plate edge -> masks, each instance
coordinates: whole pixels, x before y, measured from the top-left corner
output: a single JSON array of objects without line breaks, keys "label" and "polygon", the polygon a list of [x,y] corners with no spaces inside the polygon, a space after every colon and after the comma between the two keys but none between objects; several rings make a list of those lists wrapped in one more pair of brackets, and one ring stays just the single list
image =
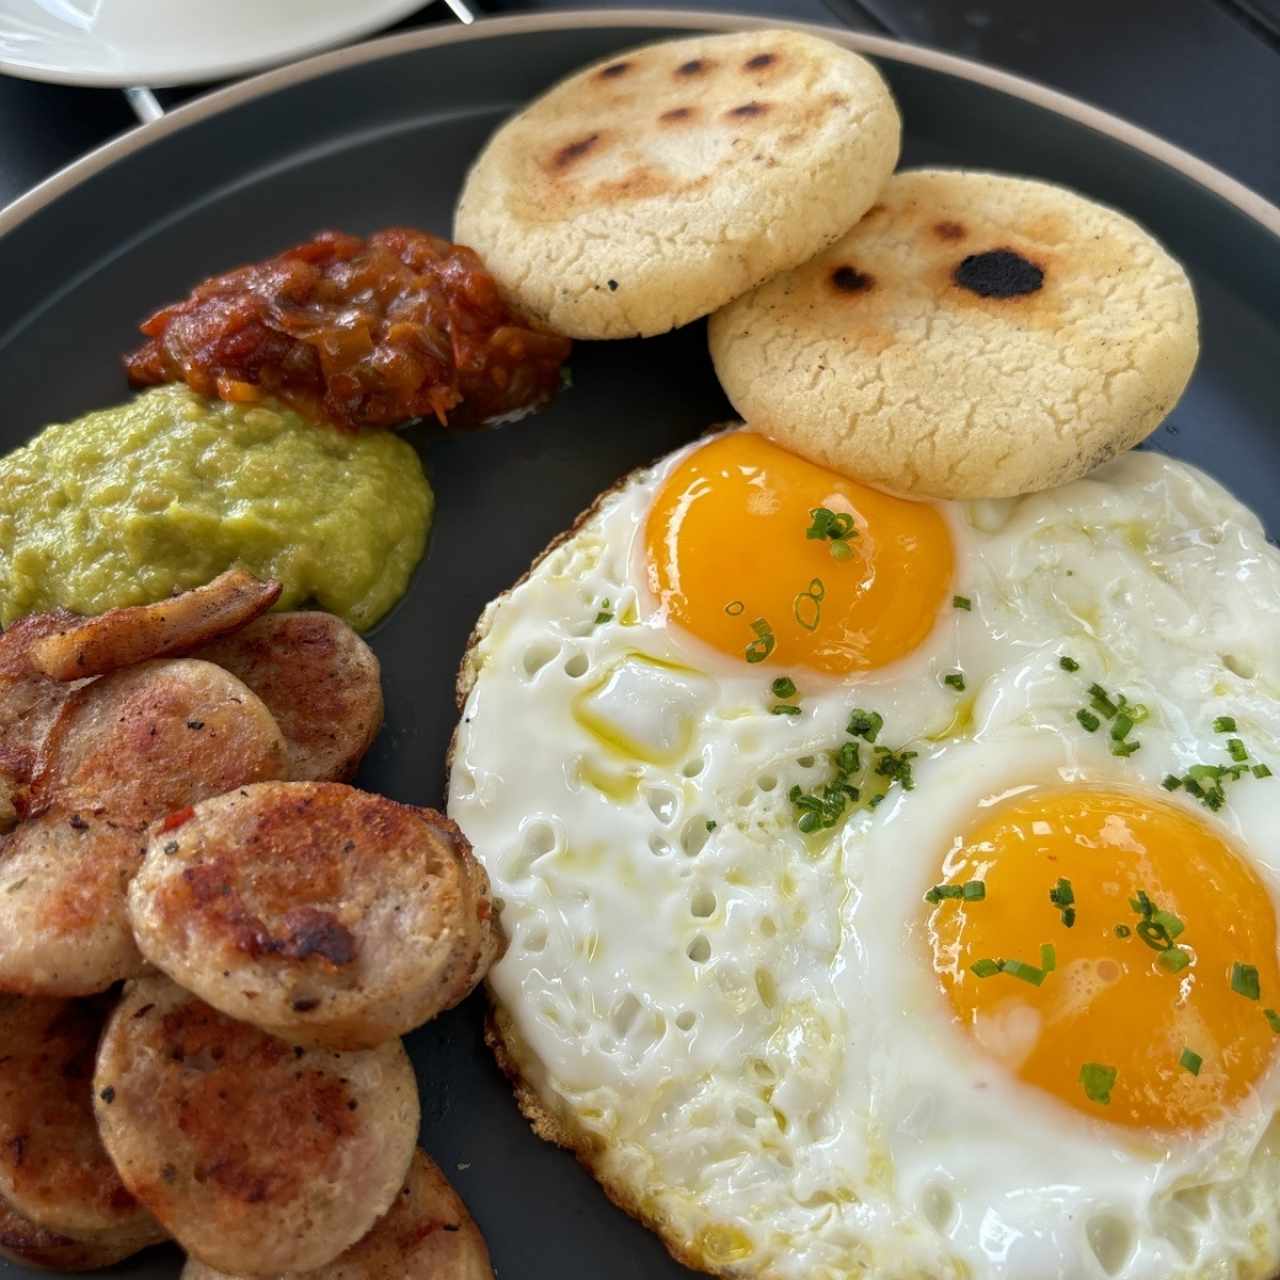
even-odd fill
[{"label": "plate edge", "polygon": [[184,105],[159,120],[139,126],[102,145],[47,178],[0,211],[0,239],[57,198],[119,159],[172,133],[258,97],[341,69],[416,49],[523,33],[569,29],[623,27],[724,31],[784,27],[817,34],[856,51],[928,68],[984,85],[1072,119],[1162,162],[1228,202],[1280,239],[1280,207],[1206,161],[1151,132],[1081,100],[1028,79],[939,50],[824,24],[800,23],[753,15],[692,10],[631,9],[555,11],[546,14],[484,19],[472,25],[433,27],[365,41],[261,73]]},{"label": "plate edge", "polygon": [[351,42],[365,42],[380,29],[402,21],[416,12],[430,7],[439,0],[389,0],[387,8],[371,17],[365,16],[347,26],[341,34],[305,42],[291,53],[283,56],[251,57],[240,58],[202,68],[198,74],[179,72],[169,75],[154,71],[131,75],[115,72],[68,73],[0,58],[0,73],[31,82],[74,87],[109,89],[124,89],[143,84],[151,88],[171,88],[257,74],[271,68],[296,64],[315,55],[341,47]]}]

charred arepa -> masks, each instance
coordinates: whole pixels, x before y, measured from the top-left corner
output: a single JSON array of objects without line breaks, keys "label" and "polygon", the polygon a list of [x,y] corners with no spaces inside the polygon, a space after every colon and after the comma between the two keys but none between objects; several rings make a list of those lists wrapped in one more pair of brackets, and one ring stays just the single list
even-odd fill
[{"label": "charred arepa", "polygon": [[369,1047],[410,1030],[461,1000],[484,975],[498,947],[486,876],[457,827],[441,815],[332,783],[262,783],[197,804],[184,822],[153,827],[145,861],[129,889],[129,914],[139,946],[151,962],[216,1008],[296,1043],[347,1049]]},{"label": "charred arepa", "polygon": [[[484,1240],[476,1224],[438,1166],[420,1150],[415,1154],[407,1180],[389,1211],[363,1239],[328,1265],[308,1274],[308,1280],[492,1280],[493,1274]],[[180,1280],[251,1280],[246,1274],[231,1276],[190,1258]],[[289,1280],[284,1276],[276,1276],[273,1280]]]},{"label": "charred arepa", "polygon": [[[50,1235],[86,1246],[92,1265],[106,1265],[166,1237],[159,1225],[125,1188],[100,1140],[93,1109],[93,1068],[98,1041],[110,1004],[106,1000],[77,1001],[0,997],[0,1199],[10,1210]],[[0,1245],[7,1236],[0,1226]]]},{"label": "charred arepa", "polygon": [[722,386],[747,423],[800,455],[890,491],[909,496],[961,499],[1012,496],[1065,484],[1147,437],[1176,403],[1192,372],[1198,349],[1196,301],[1184,270],[1152,237],[1130,219],[1055,185],[987,173],[923,170],[896,174],[866,217],[830,249],[724,308],[709,323],[711,351]]},{"label": "charred arepa", "polygon": [[127,1187],[193,1256],[223,1271],[265,1275],[322,1268],[364,1236],[393,1203],[404,1184],[415,1147],[420,1107],[412,1068],[398,1039],[361,1053],[305,1050],[228,1018],[160,976],[130,982],[103,1035],[94,1082],[95,1104],[103,1141]]},{"label": "charred arepa", "polygon": [[705,315],[778,272],[799,265],[845,232],[872,204],[897,161],[901,121],[878,71],[853,52],[799,31],[765,30],[660,43],[623,53],[568,78],[500,128],[470,171],[455,217],[455,237],[478,250],[516,309],[573,338],[618,338],[655,335]]}]

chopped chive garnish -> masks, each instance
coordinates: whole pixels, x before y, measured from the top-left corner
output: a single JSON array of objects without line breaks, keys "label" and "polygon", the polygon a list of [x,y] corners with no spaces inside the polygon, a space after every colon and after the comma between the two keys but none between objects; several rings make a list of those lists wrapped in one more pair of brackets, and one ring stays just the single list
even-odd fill
[{"label": "chopped chive garnish", "polygon": [[1002,972],[1038,987],[1043,983],[1048,971],[1025,962],[1017,960],[1003,960],[1002,965]]},{"label": "chopped chive garnish", "polygon": [[1115,1084],[1118,1073],[1116,1068],[1096,1063],[1084,1063],[1081,1068],[1079,1079],[1087,1096],[1091,1101],[1105,1105],[1111,1102],[1111,1091]]},{"label": "chopped chive garnish", "polygon": [[1070,880],[1060,877],[1056,884],[1049,892],[1049,900],[1054,907],[1058,908],[1061,914],[1061,921],[1065,927],[1069,928],[1073,927],[1076,917],[1076,910],[1074,906],[1074,895]]},{"label": "chopped chive garnish", "polygon": [[769,711],[774,715],[797,716],[801,714],[801,708],[793,704],[778,703],[771,706]]},{"label": "chopped chive garnish", "polygon": [[1111,723],[1110,735],[1113,740],[1123,741],[1134,726],[1133,718],[1126,713],[1120,712]]},{"label": "chopped chive garnish", "polygon": [[1068,655],[1064,655],[1059,658],[1059,664],[1062,669],[1069,672],[1075,672],[1079,670],[1080,665],[1078,661]]},{"label": "chopped chive garnish", "polygon": [[1232,991],[1248,999],[1257,1001],[1260,997],[1260,983],[1258,969],[1254,966],[1235,962],[1232,967],[1230,984]]},{"label": "chopped chive garnish", "polygon": [[[797,784],[790,789],[789,798],[796,811],[796,823],[802,832],[809,833],[833,827],[841,821],[849,804],[860,802],[863,790],[851,781],[862,767],[859,741],[851,740],[842,743],[828,754],[835,773],[830,780],[807,793]],[[918,755],[915,751],[876,746],[873,773],[908,790],[915,788],[911,763]],[[885,723],[880,713],[858,708],[851,712],[846,727],[850,739],[860,738],[873,744]],[[888,787],[875,784],[865,799],[866,806],[873,809],[888,795]],[[785,713],[796,715],[798,708]]]},{"label": "chopped chive garnish", "polygon": [[[1191,962],[1191,953],[1173,941],[1185,931],[1185,924],[1175,913],[1159,908],[1144,890],[1139,889],[1130,901],[1131,908],[1139,917],[1135,932],[1147,946],[1158,952],[1158,962],[1168,973],[1175,974],[1186,968]],[[1130,936],[1127,926],[1117,926],[1115,932],[1118,937]]]},{"label": "chopped chive garnish", "polygon": [[1235,732],[1237,728],[1237,723],[1233,717],[1224,715],[1216,718],[1213,723],[1214,732],[1221,733]]},{"label": "chopped chive garnish", "polygon": [[970,965],[970,969],[978,978],[987,978],[1003,973],[1038,987],[1042,984],[1047,975],[1056,968],[1056,956],[1052,944],[1043,944],[1040,949],[1041,967],[1019,960],[982,958]]},{"label": "chopped chive garnish", "polygon": [[898,783],[907,791],[913,790],[915,785],[910,761],[918,756],[918,752],[903,750],[897,752],[882,746],[876,746],[875,751],[878,758],[875,767],[875,773]]},{"label": "chopped chive garnish", "polygon": [[601,602],[601,607],[594,619],[595,624],[599,625],[613,620],[613,614],[610,600],[606,599]]},{"label": "chopped chive garnish", "polygon": [[811,632],[817,628],[821,619],[822,603],[825,598],[825,585],[821,578],[814,577],[810,582],[806,590],[797,593],[793,601],[793,614],[799,625]]},{"label": "chopped chive garnish", "polygon": [[1131,936],[1131,930],[1128,925],[1121,924],[1117,924],[1114,929],[1115,936],[1122,939]]},{"label": "chopped chive garnish", "polygon": [[1115,716],[1119,708],[1111,699],[1105,690],[1095,682],[1089,686],[1087,691],[1090,695],[1091,705],[1093,709],[1109,719]]},{"label": "chopped chive garnish", "polygon": [[970,598],[959,595],[955,595],[952,602],[953,608],[962,610],[971,611],[972,607],[972,603]]},{"label": "chopped chive garnish", "polygon": [[1164,777],[1161,784],[1163,788],[1169,791],[1176,791],[1182,784],[1181,780],[1175,775],[1169,774]]},{"label": "chopped chive garnish", "polygon": [[963,674],[958,672],[947,674],[944,678],[944,684],[958,691],[963,691],[965,688],[965,680]]},{"label": "chopped chive garnish", "polygon": [[1116,756],[1121,757],[1127,757],[1133,754],[1140,749],[1141,743],[1135,740],[1127,741],[1116,741],[1111,744],[1111,753]]},{"label": "chopped chive garnish", "polygon": [[764,660],[773,652],[776,641],[770,625],[764,618],[758,618],[751,623],[751,628],[756,638],[747,645],[745,651],[745,658],[748,663],[758,663]]},{"label": "chopped chive garnish", "polygon": [[1090,733],[1095,732],[1099,727],[1101,722],[1098,717],[1086,709],[1082,708],[1076,712],[1076,717],[1080,724]]},{"label": "chopped chive garnish", "polygon": [[1280,1034],[1280,1013],[1273,1009],[1264,1009],[1264,1015],[1274,1033]]},{"label": "chopped chive garnish", "polygon": [[774,679],[771,685],[771,690],[774,696],[780,699],[789,699],[795,696],[797,691],[794,683],[789,677],[784,676]]},{"label": "chopped chive garnish", "polygon": [[1179,1058],[1179,1065],[1194,1076],[1198,1076],[1203,1061],[1202,1057],[1188,1048],[1183,1048]]},{"label": "chopped chive garnish", "polygon": [[846,730],[851,736],[860,737],[873,744],[883,724],[883,718],[878,712],[855,709],[851,714]]},{"label": "chopped chive garnish", "polygon": [[974,879],[963,884],[939,884],[932,887],[925,895],[925,901],[934,904],[947,900],[981,901],[985,899],[986,893],[985,883]]},{"label": "chopped chive garnish", "polygon": [[1251,770],[1254,777],[1262,779],[1272,776],[1272,770],[1265,764],[1260,763],[1253,766]]},{"label": "chopped chive garnish", "polygon": [[706,830],[710,832],[715,830],[718,824],[715,820],[708,819],[706,822]]},{"label": "chopped chive garnish", "polygon": [[1242,740],[1238,738],[1230,738],[1227,743],[1227,750],[1232,759],[1237,762],[1242,762],[1248,759],[1248,753]]},{"label": "chopped chive garnish", "polygon": [[806,532],[806,539],[822,539],[829,540],[831,553],[836,560],[847,560],[853,552],[848,544],[849,540],[857,536],[857,530],[852,516],[847,513],[836,513],[825,507],[820,507],[810,510],[811,523]]}]

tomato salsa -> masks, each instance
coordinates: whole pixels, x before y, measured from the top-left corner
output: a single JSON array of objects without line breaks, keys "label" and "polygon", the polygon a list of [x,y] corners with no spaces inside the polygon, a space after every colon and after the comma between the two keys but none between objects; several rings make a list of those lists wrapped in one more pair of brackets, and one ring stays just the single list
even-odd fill
[{"label": "tomato salsa", "polygon": [[443,426],[472,426],[522,412],[548,401],[560,384],[560,368],[571,347],[567,339],[523,326],[508,310],[492,277],[472,250],[418,230],[390,227],[364,239],[331,230],[273,257],[203,281],[185,300],[158,310],[140,328],[149,340],[124,361],[133,386],[183,381],[201,394],[237,403],[274,395],[305,414],[348,428],[391,427],[415,418],[433,417]]}]

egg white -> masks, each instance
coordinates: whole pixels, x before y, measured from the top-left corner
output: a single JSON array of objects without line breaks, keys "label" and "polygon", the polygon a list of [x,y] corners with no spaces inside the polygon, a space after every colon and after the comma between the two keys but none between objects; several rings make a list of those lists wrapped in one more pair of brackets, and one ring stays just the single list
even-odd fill
[{"label": "egg white", "polygon": [[[929,965],[921,900],[941,853],[995,795],[1034,783],[1097,779],[1150,788],[1196,761],[1226,759],[1212,720],[1229,713],[1257,758],[1280,767],[1280,560],[1251,514],[1202,473],[1154,454],[1132,454],[1061,490],[1014,501],[945,506],[956,547],[956,586],[973,610],[947,610],[916,653],[873,674],[841,682],[790,670],[801,692],[799,718],[770,715],[769,670],[729,660],[665,624],[645,588],[641,542],[648,506],[682,452],[631,478],[516,588],[487,610],[456,750],[448,806],[488,867],[511,946],[489,976],[517,1061],[550,1112],[596,1149],[596,1172],[693,1262],[753,1276],[822,1280],[870,1269],[878,1277],[1124,1277],[1268,1275],[1280,1264],[1280,1078],[1273,1071],[1226,1125],[1209,1135],[1152,1142],[1083,1118],[1011,1079],[956,1030]],[[816,837],[799,834],[787,790],[821,783],[854,705],[884,715],[883,743],[914,748],[916,786]],[[1280,778],[1234,782],[1216,822],[1248,853],[1273,896],[1280,895]],[[1138,754],[1118,760],[1074,719],[1091,679],[1148,706]],[[941,683],[951,670],[965,672],[963,695]],[[1082,664],[1075,675],[1060,668],[1063,653]]]}]

